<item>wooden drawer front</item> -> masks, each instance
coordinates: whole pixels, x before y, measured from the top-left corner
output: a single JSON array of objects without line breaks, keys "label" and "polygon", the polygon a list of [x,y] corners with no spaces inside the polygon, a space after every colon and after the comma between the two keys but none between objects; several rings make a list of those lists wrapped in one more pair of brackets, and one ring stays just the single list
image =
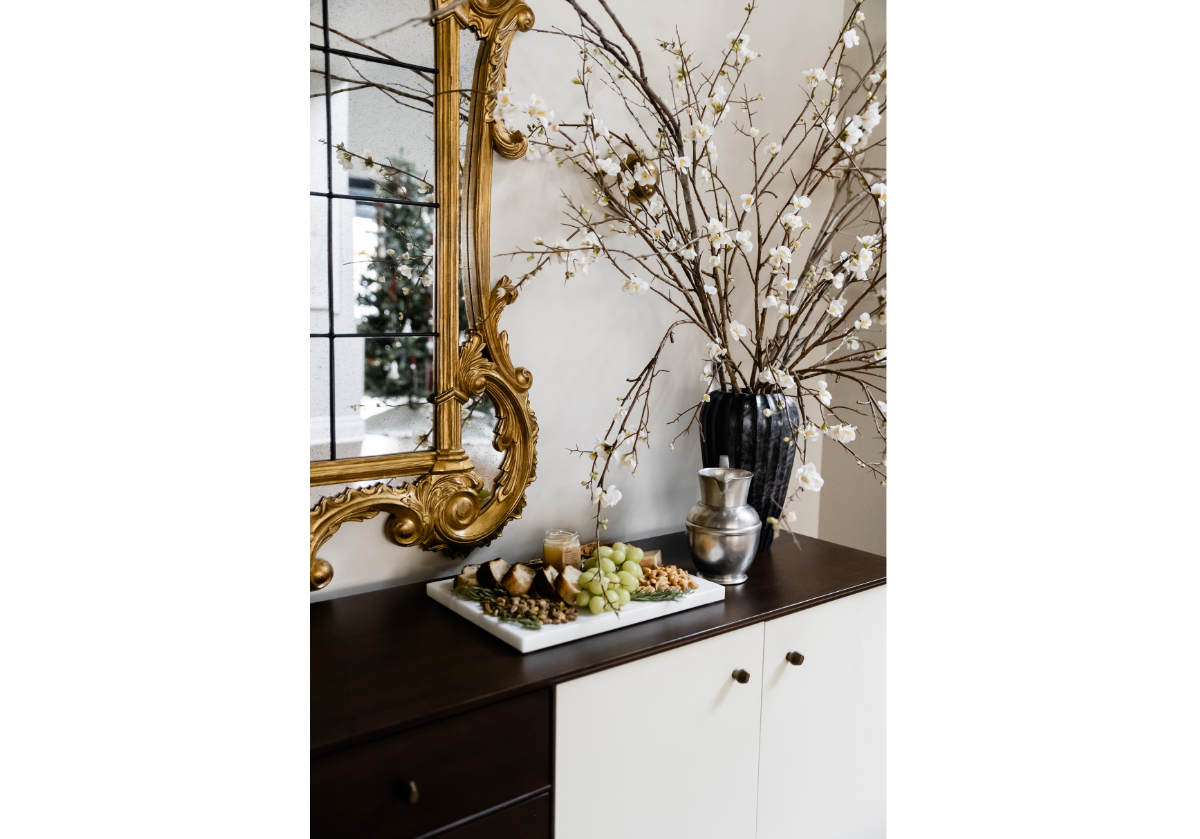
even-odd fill
[{"label": "wooden drawer front", "polygon": [[437,839],[507,839],[514,836],[523,839],[551,839],[550,794],[546,793],[471,822],[463,826],[438,835]]},{"label": "wooden drawer front", "polygon": [[[311,835],[315,837],[412,837],[547,786],[550,782],[550,696],[546,689],[413,729],[375,742],[314,759],[311,771]],[[410,780],[416,784],[417,801],[410,804]]]}]

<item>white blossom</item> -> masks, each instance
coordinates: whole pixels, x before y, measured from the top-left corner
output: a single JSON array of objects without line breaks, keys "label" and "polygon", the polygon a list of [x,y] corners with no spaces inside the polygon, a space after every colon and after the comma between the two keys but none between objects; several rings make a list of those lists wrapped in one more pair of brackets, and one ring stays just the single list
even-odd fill
[{"label": "white blossom", "polygon": [[746,326],[735,319],[730,321],[728,328],[730,335],[735,339],[739,339],[748,335],[748,330]]},{"label": "white blossom", "polygon": [[874,128],[878,126],[882,119],[882,116],[879,109],[879,105],[877,101],[872,101],[860,116],[862,129],[868,134],[872,132]]},{"label": "white blossom", "polygon": [[747,211],[750,210],[754,203],[756,197],[752,194],[742,194],[740,197],[740,201],[743,211]]},{"label": "white blossom", "polygon": [[856,426],[836,424],[825,429],[826,434],[836,441],[843,443],[853,442],[856,438],[857,434]]},{"label": "white blossom", "polygon": [[887,357],[887,352],[886,348],[874,350],[873,356],[874,360],[879,361],[883,360]]},{"label": "white blossom", "polygon": [[777,308],[779,304],[779,301],[774,294],[768,294],[762,301],[760,304],[760,308],[764,309],[771,308]]},{"label": "white blossom", "polygon": [[858,338],[851,334],[845,338],[845,345],[850,351],[855,352],[861,349],[861,343]]},{"label": "white blossom", "polygon": [[760,130],[756,127],[750,127],[747,132],[751,138],[757,138],[760,134]]},{"label": "white blossom", "polygon": [[622,465],[631,470],[631,472],[636,472],[637,462],[636,454],[631,451],[622,455],[620,459]]},{"label": "white blossom", "polygon": [[854,18],[854,22],[858,23],[862,23],[865,19],[865,14],[860,10],[855,12]]},{"label": "white blossom", "polygon": [[825,481],[818,472],[814,464],[809,463],[807,464],[801,464],[796,473],[799,484],[802,489],[813,492],[819,492]]},{"label": "white blossom", "polygon": [[808,422],[801,431],[798,428],[798,435],[803,437],[806,440],[813,440],[820,437],[820,429],[815,424]]},{"label": "white blossom", "polygon": [[717,84],[714,88],[709,100],[710,104],[715,112],[719,112],[724,108],[726,100],[727,93],[723,85]]},{"label": "white blossom", "polygon": [[707,341],[705,347],[705,352],[707,357],[711,360],[717,360],[727,354],[727,349],[723,346],[712,341]]},{"label": "white blossom", "polygon": [[781,146],[775,142],[771,142],[768,146],[768,152],[773,156],[778,154],[781,150]]},{"label": "white blossom", "polygon": [[596,161],[597,171],[609,176],[615,176],[619,174],[620,170],[620,163],[615,157],[607,157]]},{"label": "white blossom", "polygon": [[421,285],[427,288],[432,287],[434,283],[434,279],[432,275],[428,273],[422,275],[420,279]]},{"label": "white blossom", "polygon": [[819,379],[813,384],[813,388],[816,392],[816,397],[820,403],[827,407],[831,406],[832,398],[832,394],[828,389],[826,379]]},{"label": "white blossom", "polygon": [[712,270],[719,270],[722,266],[723,262],[722,257],[718,254],[713,254],[708,257],[708,267]]},{"label": "white blossom", "polygon": [[711,296],[715,296],[718,290],[715,285],[708,284],[704,284],[703,289],[705,293]]},{"label": "white blossom", "polygon": [[784,290],[790,292],[795,290],[798,286],[798,280],[794,278],[788,277],[783,280],[781,284]]},{"label": "white blossom", "polygon": [[752,252],[754,248],[754,244],[752,240],[752,233],[748,230],[739,230],[733,235],[737,245],[743,252],[748,253]]},{"label": "white blossom", "polygon": [[781,302],[778,308],[779,314],[783,317],[793,317],[799,312],[799,304],[790,304]]},{"label": "white blossom", "polygon": [[697,251],[693,247],[689,246],[680,251],[680,256],[689,261],[694,260],[697,255]]},{"label": "white blossom", "polygon": [[872,325],[872,318],[868,312],[861,312],[855,323],[855,328],[860,329],[869,329]]},{"label": "white blossom", "polygon": [[812,202],[810,197],[806,195],[799,196],[794,196],[791,200],[792,207],[797,213],[802,209],[808,208]]},{"label": "white blossom", "polygon": [[675,157],[674,164],[679,171],[683,172],[687,172],[691,166],[691,158],[685,155]]},{"label": "white blossom", "polygon": [[830,315],[835,318],[841,317],[845,311],[845,306],[846,302],[844,297],[839,297],[830,301],[826,311]]},{"label": "white blossom", "polygon": [[827,80],[828,76],[823,68],[812,68],[805,71],[804,76],[804,82],[811,88],[815,88],[821,82]]},{"label": "white blossom", "polygon": [[872,85],[878,85],[882,80],[882,75],[876,72],[868,75],[867,78],[868,83]]},{"label": "white blossom", "polygon": [[784,215],[781,221],[784,227],[790,231],[800,227],[803,225],[803,221],[802,217],[794,213],[789,213]]},{"label": "white blossom", "polygon": [[762,383],[773,384],[782,389],[789,389],[795,387],[795,380],[787,371],[779,368],[772,367],[768,369],[762,370],[758,373],[757,380]]},{"label": "white blossom", "polygon": [[610,484],[607,489],[602,490],[598,487],[594,487],[592,491],[592,502],[599,502],[601,508],[608,508],[616,506],[622,498],[622,494],[615,484]]},{"label": "white blossom", "polygon": [[876,196],[880,207],[885,206],[887,197],[887,188],[885,182],[878,182],[871,186],[871,193]]},{"label": "white blossom", "polygon": [[654,174],[644,165],[639,164],[634,171],[634,179],[637,185],[645,187],[653,186],[655,182]]},{"label": "white blossom", "polygon": [[860,44],[860,40],[856,29],[851,28],[842,33],[842,40],[847,50]]},{"label": "white blossom", "polygon": [[886,418],[887,414],[887,404],[885,401],[876,399],[876,403],[880,411]]},{"label": "white blossom", "polygon": [[650,288],[650,283],[634,275],[630,275],[625,281],[622,286],[622,291],[628,293],[641,296],[646,293]]},{"label": "white blossom", "polygon": [[792,260],[792,252],[787,246],[781,245],[769,250],[769,263],[772,268],[773,272],[781,273],[786,272],[786,265],[790,264]]},{"label": "white blossom", "polygon": [[407,279],[411,279],[413,274],[413,270],[411,266],[407,265],[402,265],[398,267],[398,271],[403,277]]}]

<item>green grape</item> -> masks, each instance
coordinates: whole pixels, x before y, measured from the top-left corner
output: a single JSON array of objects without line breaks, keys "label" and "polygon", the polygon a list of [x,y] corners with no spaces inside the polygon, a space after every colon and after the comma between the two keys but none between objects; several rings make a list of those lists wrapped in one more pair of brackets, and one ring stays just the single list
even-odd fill
[{"label": "green grape", "polygon": [[599,560],[599,566],[602,571],[606,573],[613,573],[617,567],[613,559],[606,557],[601,557]]},{"label": "green grape", "polygon": [[629,573],[637,579],[642,579],[644,576],[644,572],[640,565],[631,559],[627,559],[620,567],[620,571]]},{"label": "green grape", "polygon": [[627,553],[623,550],[621,551],[614,551],[609,558],[618,566],[627,560]]},{"label": "green grape", "polygon": [[590,599],[589,593],[586,591],[579,591],[576,598],[576,607],[583,608],[587,607]]},{"label": "green grape", "polygon": [[594,558],[585,558],[582,563],[582,568],[585,572],[595,567],[598,561]]},{"label": "green grape", "polygon": [[626,543],[620,542],[615,542],[612,546],[612,552],[624,552],[628,547]]},{"label": "green grape", "polygon": [[593,579],[585,585],[586,590],[592,594],[597,596],[601,595],[604,590],[604,587],[602,581],[598,579]]},{"label": "green grape", "polygon": [[638,580],[632,573],[625,571],[621,571],[618,575],[620,586],[623,590],[632,591],[638,587]]},{"label": "green grape", "polygon": [[604,611],[607,605],[603,599],[599,597],[594,597],[589,599],[587,608],[593,615],[597,615]]},{"label": "green grape", "polygon": [[630,546],[626,552],[626,556],[627,560],[632,561],[636,563],[640,563],[644,556],[644,550],[635,546]]},{"label": "green grape", "polygon": [[619,584],[619,576],[615,573],[610,574],[605,574],[604,577],[606,584],[616,585]]},{"label": "green grape", "polygon": [[604,590],[603,597],[611,604],[620,602],[620,595],[618,594],[619,588],[609,588]]},{"label": "green grape", "polygon": [[585,585],[597,576],[598,571],[594,569],[590,569],[584,571],[579,578],[579,582],[581,585]]},{"label": "green grape", "polygon": [[619,589],[619,606],[623,607],[629,603],[631,599],[631,592],[625,589]]},{"label": "green grape", "polygon": [[596,550],[596,555],[600,557],[610,557],[613,552],[613,548],[609,546],[601,546]]}]

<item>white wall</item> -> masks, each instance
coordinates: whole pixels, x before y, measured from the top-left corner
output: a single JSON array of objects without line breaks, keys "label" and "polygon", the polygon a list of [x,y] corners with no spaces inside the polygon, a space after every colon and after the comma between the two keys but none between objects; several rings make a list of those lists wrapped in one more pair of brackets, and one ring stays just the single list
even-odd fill
[{"label": "white wall", "polygon": [[[821,472],[826,481],[823,491],[819,517],[820,535],[823,539],[880,554],[886,553],[886,491],[870,471],[857,466],[853,458],[840,446],[832,444],[824,456]],[[866,15],[865,28],[876,47],[885,40],[886,24],[886,0],[866,0],[862,9]],[[882,442],[877,440],[874,433],[861,426],[859,431],[867,431],[862,435],[860,453],[867,459],[878,462],[883,450]],[[850,381],[832,385],[835,398],[843,404],[862,398]],[[876,130],[877,135],[886,132],[886,114],[884,120]],[[851,57],[862,61],[866,54],[851,52]],[[854,4],[847,1],[847,14]]]},{"label": "white wall", "polygon": [[[620,294],[616,273],[597,263],[588,275],[564,282],[548,271],[527,285],[518,302],[505,313],[502,325],[509,333],[512,359],[533,372],[531,400],[540,425],[538,477],[529,489],[525,514],[479,555],[519,559],[539,553],[543,530],[553,527],[589,528],[591,503],[579,483],[586,475],[585,462],[567,452],[570,446],[590,447],[609,423],[624,379],[642,367],[660,337],[668,315],[653,302]],[[697,375],[703,337],[684,333],[665,354],[665,367],[673,372],[656,382],[655,431],[635,477],[617,476],[625,498],[610,514],[610,535],[631,539],[682,529],[684,515],[697,496],[698,441],[693,433],[670,452],[667,443],[674,432],[661,424],[695,401],[703,390]],[[749,29],[754,47],[765,54],[750,72],[750,83],[765,94],[764,131],[781,122],[796,97],[798,72],[822,60],[824,47],[844,17],[843,0],[762,0]],[[437,554],[398,548],[382,538],[382,516],[367,522],[345,524],[320,552],[335,567],[334,581],[316,599],[447,574],[458,564]],[[548,163],[498,160],[494,171],[493,254],[529,246],[536,237],[558,238],[559,189],[571,189],[572,176]],[[644,47],[644,58],[664,79],[668,63],[653,39],[678,27],[690,46],[702,55],[714,56],[743,18],[743,0],[705,3],[701,15],[696,3],[683,0],[612,0],[613,8]],[[577,55],[565,39],[534,33],[517,34],[509,61],[509,85],[519,97],[538,92],[558,114],[577,114],[582,107],[580,88],[569,83],[577,65]],[[555,0],[531,0],[539,28],[575,26],[568,6]],[[829,482],[820,496],[805,496],[797,507],[799,531],[817,535],[818,502],[828,500]],[[525,262],[494,258],[493,275],[521,273]],[[722,155],[722,173],[733,170],[734,145]],[[770,103],[779,103],[781,117],[771,120]]]}]

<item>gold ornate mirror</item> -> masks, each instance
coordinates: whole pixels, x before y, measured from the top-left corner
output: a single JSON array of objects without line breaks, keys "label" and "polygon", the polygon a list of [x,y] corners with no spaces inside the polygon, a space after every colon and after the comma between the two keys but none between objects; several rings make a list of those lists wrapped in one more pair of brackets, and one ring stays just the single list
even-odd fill
[{"label": "gold ornate mirror", "polygon": [[490,281],[490,212],[493,153],[514,159],[524,155],[526,141],[493,119],[496,92],[503,88],[507,53],[514,34],[532,27],[532,11],[517,0],[327,0],[311,0],[311,78],[310,484],[335,490],[315,503],[310,514],[310,588],[321,588],[331,580],[334,569],[316,553],[344,522],[367,520],[385,511],[384,533],[394,544],[461,554],[490,541],[524,508],[526,488],[535,476],[537,424],[528,402],[531,373],[512,364],[498,318],[516,296],[507,277]]}]

